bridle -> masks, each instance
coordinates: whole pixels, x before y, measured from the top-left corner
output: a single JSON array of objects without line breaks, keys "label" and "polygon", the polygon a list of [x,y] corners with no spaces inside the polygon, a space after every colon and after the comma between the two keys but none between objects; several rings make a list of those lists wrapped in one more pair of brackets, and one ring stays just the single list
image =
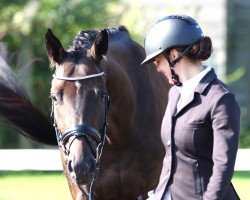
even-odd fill
[{"label": "bridle", "polygon": [[[72,144],[75,139],[83,137],[87,142],[90,146],[93,153],[96,159],[96,161],[95,174],[91,184],[90,187],[89,195],[77,184],[79,188],[88,200],[93,200],[93,191],[94,185],[99,169],[99,164],[102,153],[103,148],[105,141],[107,128],[108,124],[107,119],[108,121],[108,111],[110,102],[109,95],[105,93],[104,97],[105,101],[104,110],[105,108],[104,116],[104,120],[103,125],[100,131],[96,130],[95,128],[85,124],[76,125],[67,129],[63,133],[58,129],[56,121],[54,117],[54,102],[52,99],[52,107],[51,116],[53,117],[54,121],[54,126],[59,147],[63,149],[66,159],[66,163],[68,162],[67,159],[70,153],[70,148]],[[54,74],[53,73],[53,78],[55,79],[67,81],[79,81],[97,77],[104,76],[105,75],[104,71],[99,73],[85,76],[75,77],[68,77],[58,76]],[[70,137],[74,137],[71,141],[68,148],[67,149],[66,145]]]}]

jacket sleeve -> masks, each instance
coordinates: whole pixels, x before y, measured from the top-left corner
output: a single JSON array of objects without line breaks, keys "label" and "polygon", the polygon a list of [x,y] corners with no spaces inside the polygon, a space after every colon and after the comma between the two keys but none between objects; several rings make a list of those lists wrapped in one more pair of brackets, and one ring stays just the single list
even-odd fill
[{"label": "jacket sleeve", "polygon": [[203,200],[222,200],[230,184],[233,175],[235,162],[238,146],[239,133],[240,121],[240,110],[238,106],[232,93],[225,93],[222,95],[218,94],[219,97],[214,106],[211,112],[211,115],[214,141],[213,142],[213,172],[208,184],[206,192],[204,193]]}]

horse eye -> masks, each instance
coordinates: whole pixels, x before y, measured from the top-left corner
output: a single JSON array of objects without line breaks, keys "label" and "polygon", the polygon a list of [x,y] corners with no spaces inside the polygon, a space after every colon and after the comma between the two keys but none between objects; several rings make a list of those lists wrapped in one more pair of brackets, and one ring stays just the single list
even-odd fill
[{"label": "horse eye", "polygon": [[103,92],[99,92],[99,96],[98,94],[99,98],[99,102],[103,102],[105,100],[106,94]]},{"label": "horse eye", "polygon": [[56,103],[60,102],[62,98],[62,90],[57,91],[59,92],[51,92],[51,93],[50,97],[53,102]]},{"label": "horse eye", "polygon": [[51,93],[50,97],[52,101],[56,102],[57,100],[56,95],[52,94]]},{"label": "horse eye", "polygon": [[105,100],[106,94],[102,94],[101,96],[101,100]]}]

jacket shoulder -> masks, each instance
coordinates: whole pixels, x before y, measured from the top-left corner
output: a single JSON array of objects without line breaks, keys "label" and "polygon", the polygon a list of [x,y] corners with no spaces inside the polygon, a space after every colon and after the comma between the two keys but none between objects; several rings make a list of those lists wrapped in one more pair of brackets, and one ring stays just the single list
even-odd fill
[{"label": "jacket shoulder", "polygon": [[220,80],[216,78],[212,84],[212,86],[217,93],[225,94],[226,93],[232,93],[229,87],[224,83]]},{"label": "jacket shoulder", "polygon": [[217,78],[214,79],[214,80],[209,83],[203,92],[203,94],[208,95],[210,94],[213,95],[214,98],[220,98],[220,97],[225,95],[228,96],[228,95],[231,96],[231,95],[234,96],[233,92],[230,89],[227,85]]}]

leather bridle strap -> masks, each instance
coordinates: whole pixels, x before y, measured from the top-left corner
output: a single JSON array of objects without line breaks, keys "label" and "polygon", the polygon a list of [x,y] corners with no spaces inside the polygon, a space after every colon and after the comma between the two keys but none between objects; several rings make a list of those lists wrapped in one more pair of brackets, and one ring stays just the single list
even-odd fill
[{"label": "leather bridle strap", "polygon": [[66,77],[58,76],[55,74],[53,74],[53,78],[60,80],[73,81],[85,80],[88,79],[97,77],[102,76],[106,75],[104,74],[106,73],[102,72],[101,73],[89,75],[77,77]]},{"label": "leather bridle strap", "polygon": [[91,184],[89,194],[89,200],[94,200],[94,196],[93,198],[94,193],[93,190],[95,185],[96,177],[99,171],[100,158],[101,158],[102,153],[106,138],[106,135],[108,123],[108,112],[110,104],[110,99],[108,95],[106,95],[105,98],[105,113],[103,126],[102,133],[102,137],[101,141],[98,146],[97,148],[96,163],[96,169],[95,173],[94,178]]},{"label": "leather bridle strap", "polygon": [[[76,138],[85,137],[88,143],[91,147],[93,153],[96,157],[96,153],[97,145],[101,142],[102,138],[102,133],[101,133],[94,128],[86,124],[80,124],[82,125],[77,125],[68,129],[62,134],[58,134],[57,137],[59,145],[59,146],[63,147],[65,155],[69,155],[70,151],[70,147],[73,142]],[[74,138],[71,142],[68,149],[66,148],[66,144],[68,141],[70,137],[74,137]]]},{"label": "leather bridle strap", "polygon": [[101,142],[101,138],[100,134],[96,129],[89,126],[85,124],[81,124],[83,125],[77,125],[66,130],[59,139],[64,146],[69,138],[69,137],[74,136],[79,137],[83,136],[87,134],[97,141],[98,143]]}]

